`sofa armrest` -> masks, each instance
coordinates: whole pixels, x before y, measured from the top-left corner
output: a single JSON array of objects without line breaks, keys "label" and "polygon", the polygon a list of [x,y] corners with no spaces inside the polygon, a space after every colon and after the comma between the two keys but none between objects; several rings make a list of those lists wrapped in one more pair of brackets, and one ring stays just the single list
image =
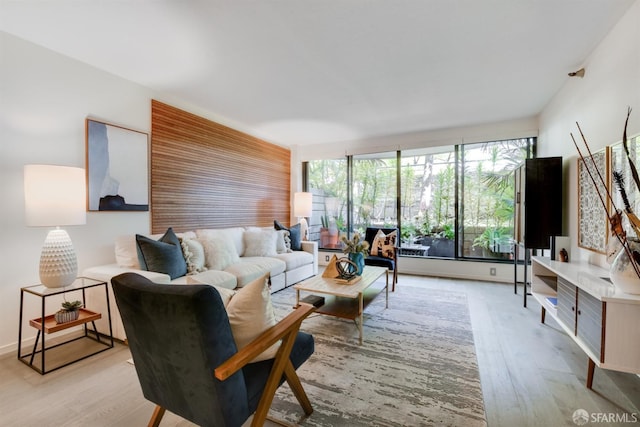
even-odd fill
[{"label": "sofa armrest", "polygon": [[314,241],[301,241],[301,249],[314,255],[317,255],[318,251],[318,243]]},{"label": "sofa armrest", "polygon": [[308,252],[313,255],[313,274],[316,275],[318,274],[318,243],[314,241],[301,241],[301,250]]},{"label": "sofa armrest", "polygon": [[116,264],[110,264],[108,265],[104,265],[92,267],[83,270],[82,275],[83,277],[87,277],[95,280],[99,280],[109,282],[112,277],[123,273],[130,272],[139,274],[147,278],[155,283],[164,284],[169,284],[171,280],[169,275],[162,273],[147,271],[131,268],[120,267]]}]

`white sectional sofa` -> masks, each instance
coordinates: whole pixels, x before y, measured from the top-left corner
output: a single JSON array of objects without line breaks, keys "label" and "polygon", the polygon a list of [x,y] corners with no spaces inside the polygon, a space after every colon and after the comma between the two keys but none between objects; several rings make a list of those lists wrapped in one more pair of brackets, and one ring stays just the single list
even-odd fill
[{"label": "white sectional sofa", "polygon": [[[278,231],[268,227],[233,227],[221,229],[202,229],[174,234],[179,238],[183,256],[187,265],[187,274],[175,278],[163,272],[145,270],[139,263],[145,261],[138,242],[147,242],[152,245],[159,239],[163,239],[163,235],[140,236],[130,235],[117,237],[115,243],[115,263],[87,268],[81,274],[86,277],[109,282],[110,307],[114,338],[122,340],[126,338],[120,317],[111,288],[110,278],[125,272],[134,272],[142,275],[157,283],[166,284],[185,284],[202,283],[228,289],[239,288],[270,271],[272,293],[283,289],[318,273],[318,253],[317,242],[300,241],[300,250],[291,250],[287,230]],[[107,312],[104,295],[93,292],[87,294],[87,306],[103,313],[103,318],[97,322],[98,330],[103,333],[108,333]]]}]

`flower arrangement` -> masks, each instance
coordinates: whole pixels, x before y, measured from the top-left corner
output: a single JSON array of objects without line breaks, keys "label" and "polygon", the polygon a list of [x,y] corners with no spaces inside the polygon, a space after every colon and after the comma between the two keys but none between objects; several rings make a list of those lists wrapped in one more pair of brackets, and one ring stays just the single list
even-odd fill
[{"label": "flower arrangement", "polygon": [[341,240],[343,244],[343,248],[342,252],[346,254],[353,253],[362,253],[366,258],[370,245],[366,240],[362,239],[359,233],[354,233],[353,237],[349,240],[346,235],[341,235]]}]

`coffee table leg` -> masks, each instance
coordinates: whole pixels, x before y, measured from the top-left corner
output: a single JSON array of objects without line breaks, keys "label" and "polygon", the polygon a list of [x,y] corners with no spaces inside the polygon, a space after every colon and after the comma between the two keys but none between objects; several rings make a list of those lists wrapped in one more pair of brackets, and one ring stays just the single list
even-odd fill
[{"label": "coffee table leg", "polygon": [[388,308],[388,304],[389,288],[389,271],[387,268],[386,273],[386,287],[385,285],[386,301],[385,308],[389,309]]},{"label": "coffee table leg", "polygon": [[299,305],[300,297],[300,290],[298,289],[296,289],[296,304],[295,308],[299,307],[300,303]]},{"label": "coffee table leg", "polygon": [[359,326],[358,324],[359,330],[359,344],[362,345],[363,341],[363,292],[360,292],[359,295]]}]

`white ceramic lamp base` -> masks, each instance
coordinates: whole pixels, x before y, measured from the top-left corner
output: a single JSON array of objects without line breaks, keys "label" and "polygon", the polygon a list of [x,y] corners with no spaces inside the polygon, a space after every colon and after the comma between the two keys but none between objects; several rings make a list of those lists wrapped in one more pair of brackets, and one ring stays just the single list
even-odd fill
[{"label": "white ceramic lamp base", "polygon": [[308,224],[305,217],[301,217],[299,220],[300,226],[301,236],[301,240],[305,241],[309,240],[309,229]]},{"label": "white ceramic lamp base", "polygon": [[77,276],[77,260],[71,239],[66,231],[61,229],[56,229],[49,232],[43,246],[40,261],[40,280],[42,284],[49,288],[54,288],[63,287],[73,283]]}]

